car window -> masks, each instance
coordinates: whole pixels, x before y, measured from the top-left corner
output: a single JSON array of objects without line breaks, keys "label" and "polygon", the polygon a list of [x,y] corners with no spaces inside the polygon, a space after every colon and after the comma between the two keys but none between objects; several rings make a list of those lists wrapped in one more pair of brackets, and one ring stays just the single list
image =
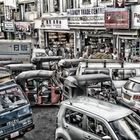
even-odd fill
[{"label": "car window", "polygon": [[134,77],[136,74],[136,70],[134,69],[112,69],[112,79],[115,80],[127,80],[131,77]]},{"label": "car window", "polygon": [[130,79],[124,86],[125,89],[130,90],[136,92],[140,92],[140,84],[132,81]]},{"label": "car window", "polygon": [[87,117],[87,132],[92,133],[95,135],[97,135],[99,137],[110,136],[111,138],[111,135],[108,130],[104,123],[94,118],[92,118],[88,116]]},{"label": "car window", "polygon": [[69,124],[70,124],[79,128],[82,128],[83,114],[79,112],[73,110],[67,109],[66,108],[65,117],[65,121]]}]

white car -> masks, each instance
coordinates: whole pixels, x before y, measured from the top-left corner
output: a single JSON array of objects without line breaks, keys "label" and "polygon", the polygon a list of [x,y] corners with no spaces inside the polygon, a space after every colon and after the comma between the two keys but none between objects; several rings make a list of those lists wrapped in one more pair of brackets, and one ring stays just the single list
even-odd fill
[{"label": "white car", "polygon": [[140,114],[140,76],[135,76],[137,77],[129,78],[129,79],[122,88],[121,93],[121,97],[120,102],[124,105],[130,108],[139,114]]}]

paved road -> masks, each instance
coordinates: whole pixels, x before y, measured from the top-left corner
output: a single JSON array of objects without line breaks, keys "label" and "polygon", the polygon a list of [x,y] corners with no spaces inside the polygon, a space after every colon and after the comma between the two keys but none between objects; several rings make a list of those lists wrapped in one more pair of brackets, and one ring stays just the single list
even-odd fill
[{"label": "paved road", "polygon": [[55,127],[56,117],[58,111],[58,107],[34,107],[33,110],[33,116],[35,125],[35,129],[27,133],[26,133],[24,137],[15,139],[16,140],[54,140]]}]

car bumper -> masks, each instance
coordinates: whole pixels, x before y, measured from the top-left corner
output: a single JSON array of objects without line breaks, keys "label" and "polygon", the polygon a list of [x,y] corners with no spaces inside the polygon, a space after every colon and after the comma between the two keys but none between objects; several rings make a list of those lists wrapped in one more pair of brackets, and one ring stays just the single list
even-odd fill
[{"label": "car bumper", "polygon": [[[0,136],[0,140],[2,139],[3,140],[7,139],[5,138],[11,139],[11,134],[17,132],[18,131],[19,135],[17,136],[16,137],[24,135],[25,133],[31,131],[33,128],[34,130],[35,125],[33,124],[29,124],[31,125],[28,125],[18,130],[17,130],[16,130],[5,135]],[[14,138],[14,137],[13,136],[13,138]]]}]

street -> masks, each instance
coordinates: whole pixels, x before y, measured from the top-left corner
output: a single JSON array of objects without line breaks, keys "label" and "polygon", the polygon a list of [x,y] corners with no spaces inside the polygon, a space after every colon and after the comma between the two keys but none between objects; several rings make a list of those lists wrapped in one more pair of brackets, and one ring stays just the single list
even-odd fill
[{"label": "street", "polygon": [[55,127],[56,117],[58,111],[58,107],[54,106],[50,106],[52,107],[34,107],[33,110],[33,115],[35,126],[34,130],[31,131],[25,134],[25,136],[21,138],[17,138],[14,140],[54,140]]}]

